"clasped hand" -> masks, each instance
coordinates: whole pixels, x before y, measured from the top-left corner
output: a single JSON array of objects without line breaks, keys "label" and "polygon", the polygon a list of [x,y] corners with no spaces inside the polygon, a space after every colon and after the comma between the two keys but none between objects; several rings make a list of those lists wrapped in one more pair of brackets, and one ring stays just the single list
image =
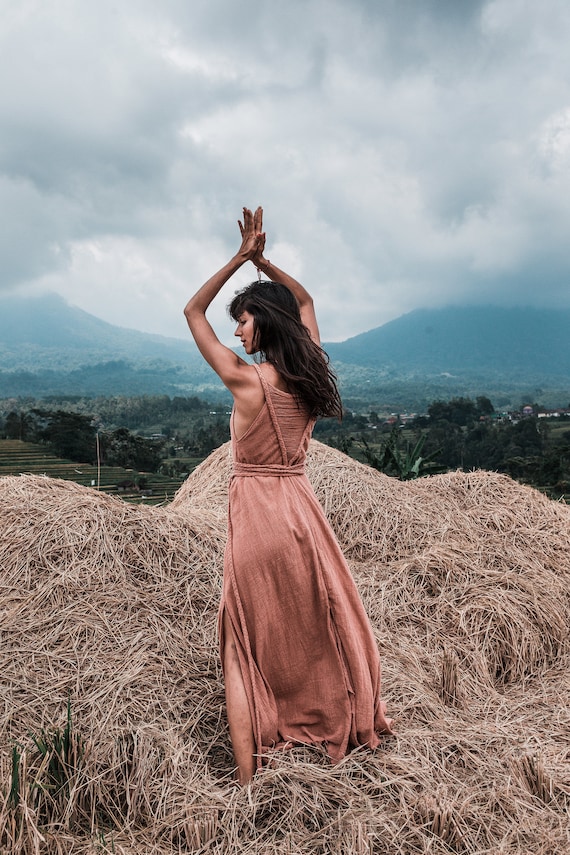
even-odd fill
[{"label": "clasped hand", "polygon": [[239,253],[252,261],[258,266],[263,260],[263,252],[266,238],[265,234],[262,230],[263,210],[260,205],[253,214],[249,208],[243,208],[243,222],[238,219],[238,224],[242,238],[242,242]]}]

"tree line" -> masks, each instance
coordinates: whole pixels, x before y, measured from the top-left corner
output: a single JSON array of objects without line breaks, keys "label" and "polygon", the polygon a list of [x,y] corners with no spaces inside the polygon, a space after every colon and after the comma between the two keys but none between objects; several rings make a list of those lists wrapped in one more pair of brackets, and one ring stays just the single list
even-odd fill
[{"label": "tree line", "polygon": [[442,471],[483,469],[505,473],[517,480],[539,488],[557,497],[570,495],[570,417],[563,415],[555,419],[537,418],[535,405],[531,414],[516,418],[499,415],[488,397],[481,396],[475,399],[461,397],[431,402],[425,415],[419,416],[404,425],[397,418],[393,425],[381,424],[377,418],[348,415],[341,426],[325,423],[315,431],[317,437],[386,473],[404,479]]},{"label": "tree line", "polygon": [[189,471],[187,462],[176,460],[180,456],[195,460],[204,458],[229,438],[229,412],[224,405],[214,411],[211,404],[196,397],[170,397],[162,396],[95,398],[70,397],[47,399],[43,403],[54,403],[54,407],[39,406],[40,402],[31,400],[18,402],[8,399],[0,403],[0,436],[42,444],[54,455],[80,463],[95,463],[98,457],[101,464],[177,476]]},{"label": "tree line", "polygon": [[43,444],[56,456],[79,463],[93,464],[99,459],[102,464],[151,472],[156,472],[161,466],[163,442],[139,436],[123,427],[108,431],[98,429],[98,424],[92,417],[73,412],[33,408],[29,411],[11,411],[6,416],[3,429],[4,436],[9,439],[16,439]]},{"label": "tree line", "polygon": [[[467,471],[475,468],[503,472],[518,480],[546,490],[552,496],[570,495],[570,418],[540,419],[534,415],[517,419],[501,418],[488,397],[480,396],[474,399],[463,397],[432,401],[425,414],[403,424],[398,417],[389,425],[374,411],[364,414],[346,413],[342,423],[329,419],[319,421],[315,428],[315,437],[392,476],[405,479],[458,468]],[[201,460],[229,438],[229,403],[213,405],[197,397],[170,398],[162,396],[56,399],[43,401],[0,402],[0,432],[2,436],[46,444],[55,455],[79,462],[94,463],[98,444],[101,463],[172,475],[183,475],[188,471],[188,459]]]}]

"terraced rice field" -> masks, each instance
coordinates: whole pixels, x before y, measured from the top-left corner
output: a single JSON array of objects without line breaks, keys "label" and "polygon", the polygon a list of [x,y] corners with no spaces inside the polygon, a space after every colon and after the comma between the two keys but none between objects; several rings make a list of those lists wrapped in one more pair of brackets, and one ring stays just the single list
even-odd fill
[{"label": "terraced rice field", "polygon": [[[152,473],[140,473],[136,471],[119,467],[101,466],[99,472],[97,466],[77,463],[50,455],[43,446],[18,440],[0,440],[0,476],[27,474],[44,475],[54,478],[73,481],[84,486],[89,486],[104,493],[116,495],[130,502],[156,505],[170,500],[182,483],[183,478],[170,478]],[[139,475],[146,479],[147,486],[143,491],[134,486]]]}]

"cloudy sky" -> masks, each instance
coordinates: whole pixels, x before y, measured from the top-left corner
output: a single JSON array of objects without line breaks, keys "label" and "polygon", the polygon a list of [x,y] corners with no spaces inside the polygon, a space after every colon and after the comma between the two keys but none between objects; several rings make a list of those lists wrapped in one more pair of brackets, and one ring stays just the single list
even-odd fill
[{"label": "cloudy sky", "polygon": [[[460,303],[570,307],[570,2],[564,0],[256,0],[0,0],[0,290],[4,293],[58,292],[72,303],[112,323],[172,336],[186,336],[182,309],[188,297],[240,244],[236,222],[243,206],[264,205],[268,258],[301,279],[314,295],[324,340],[342,340],[417,308]],[[212,320],[222,336],[231,341],[231,327],[223,308],[235,289],[256,276],[250,264],[236,275],[212,309]]]}]

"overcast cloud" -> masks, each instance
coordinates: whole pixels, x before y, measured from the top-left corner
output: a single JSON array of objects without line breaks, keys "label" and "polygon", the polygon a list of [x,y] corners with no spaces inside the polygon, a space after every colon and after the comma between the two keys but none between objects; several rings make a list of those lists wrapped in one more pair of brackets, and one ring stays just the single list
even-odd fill
[{"label": "overcast cloud", "polygon": [[[0,0],[0,200],[3,214],[0,235],[0,288],[3,293],[57,292],[76,305],[112,323],[173,336],[186,336],[182,309],[188,297],[240,245],[236,221],[243,205],[264,204],[268,257],[300,278],[315,297],[324,340],[344,339],[419,307],[482,303],[570,307],[570,4],[565,0],[305,0],[160,0]],[[213,308],[213,321],[226,341],[232,337],[224,306],[235,289],[256,276],[251,265],[237,274]]]}]

